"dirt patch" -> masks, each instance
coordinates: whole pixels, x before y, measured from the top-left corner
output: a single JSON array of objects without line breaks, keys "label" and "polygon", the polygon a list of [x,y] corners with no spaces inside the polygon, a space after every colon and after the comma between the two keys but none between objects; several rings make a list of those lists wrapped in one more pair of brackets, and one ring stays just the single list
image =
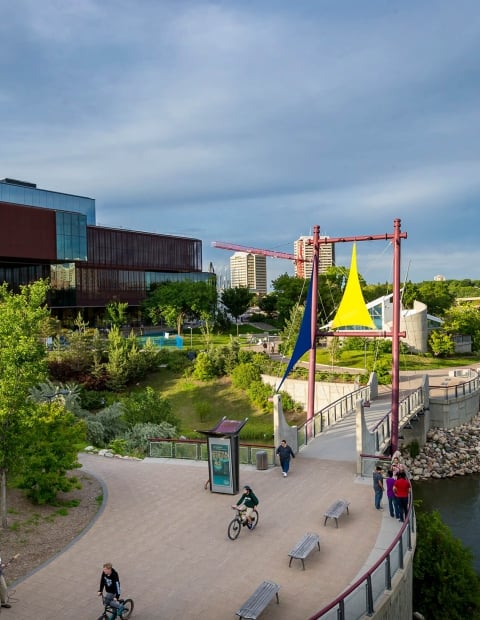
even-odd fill
[{"label": "dirt patch", "polygon": [[[81,471],[75,471],[74,474],[82,485],[82,489],[75,489],[67,493],[59,495],[60,506],[34,506],[25,496],[24,492],[17,489],[9,489],[7,493],[8,528],[0,530],[0,549],[2,561],[6,562],[15,555],[20,554],[5,570],[6,583],[11,583],[24,576],[61,551],[90,524],[100,508],[103,495],[101,484],[93,477]],[[68,507],[61,504],[72,500],[79,503],[75,506]]]}]

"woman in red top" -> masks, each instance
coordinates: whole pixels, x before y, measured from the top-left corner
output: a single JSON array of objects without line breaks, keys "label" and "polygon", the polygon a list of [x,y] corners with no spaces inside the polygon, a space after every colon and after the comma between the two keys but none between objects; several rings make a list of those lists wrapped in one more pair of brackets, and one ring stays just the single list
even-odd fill
[{"label": "woman in red top", "polygon": [[393,487],[393,489],[398,507],[399,521],[403,522],[408,513],[410,489],[411,489],[411,485],[408,479],[407,479],[405,471],[399,471],[397,475],[398,476]]}]

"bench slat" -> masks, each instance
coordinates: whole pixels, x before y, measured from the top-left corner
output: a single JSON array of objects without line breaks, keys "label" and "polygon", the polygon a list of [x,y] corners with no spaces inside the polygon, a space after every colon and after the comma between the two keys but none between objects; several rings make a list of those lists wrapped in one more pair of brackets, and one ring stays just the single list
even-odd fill
[{"label": "bench slat", "polygon": [[290,558],[289,564],[289,568],[293,559],[300,559],[302,562],[303,571],[305,568],[304,561],[307,557],[314,549],[317,545],[320,552],[320,548],[319,535],[315,533],[306,533],[302,538],[295,546],[289,554]]},{"label": "bench slat", "polygon": [[336,527],[338,528],[338,518],[346,511],[349,515],[349,502],[345,500],[338,500],[332,504],[327,510],[324,514],[325,520],[324,525],[326,525],[328,518],[335,518]]},{"label": "bench slat", "polygon": [[273,598],[276,595],[277,605],[279,602],[278,592],[280,588],[279,584],[269,581],[263,581],[253,594],[249,598],[235,614],[241,619],[256,620]]}]

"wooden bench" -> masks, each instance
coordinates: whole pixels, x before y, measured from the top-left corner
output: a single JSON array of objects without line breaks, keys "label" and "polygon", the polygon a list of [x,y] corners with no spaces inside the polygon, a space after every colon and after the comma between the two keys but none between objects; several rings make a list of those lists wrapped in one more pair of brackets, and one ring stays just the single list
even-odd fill
[{"label": "wooden bench", "polygon": [[234,613],[241,619],[256,620],[265,609],[274,597],[276,596],[277,605],[279,602],[278,592],[281,586],[271,581],[263,581],[257,589],[241,607],[241,608]]},{"label": "wooden bench", "polygon": [[320,548],[319,535],[315,533],[307,533],[301,538],[289,554],[290,557],[289,566],[290,567],[293,559],[300,559],[302,563],[303,571],[305,568],[304,561],[317,545],[320,552]]},{"label": "wooden bench", "polygon": [[347,514],[349,514],[349,502],[345,500],[337,500],[330,506],[324,514],[325,518],[324,525],[326,525],[328,519],[331,518],[335,519],[336,526],[338,529],[338,518],[346,511]]}]

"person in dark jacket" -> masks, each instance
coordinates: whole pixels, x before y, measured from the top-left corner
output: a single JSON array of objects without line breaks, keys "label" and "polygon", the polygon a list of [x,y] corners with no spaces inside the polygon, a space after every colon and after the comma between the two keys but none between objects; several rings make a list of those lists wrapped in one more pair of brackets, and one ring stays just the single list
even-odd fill
[{"label": "person in dark jacket", "polygon": [[104,604],[109,606],[117,610],[117,616],[120,617],[125,607],[119,602],[121,591],[119,576],[116,570],[113,568],[111,563],[104,563],[101,576],[98,596],[101,596],[105,590],[103,597]]},{"label": "person in dark jacket", "polygon": [[249,485],[243,488],[243,493],[236,505],[233,505],[232,508],[237,509],[244,510],[248,528],[251,529],[252,523],[252,517],[253,509],[258,505],[259,501],[255,494]]},{"label": "person in dark jacket", "polygon": [[277,448],[276,453],[279,457],[283,475],[285,477],[287,477],[289,471],[290,465],[290,458],[295,458],[295,455],[292,449],[287,443],[285,439],[281,441],[281,445]]}]

